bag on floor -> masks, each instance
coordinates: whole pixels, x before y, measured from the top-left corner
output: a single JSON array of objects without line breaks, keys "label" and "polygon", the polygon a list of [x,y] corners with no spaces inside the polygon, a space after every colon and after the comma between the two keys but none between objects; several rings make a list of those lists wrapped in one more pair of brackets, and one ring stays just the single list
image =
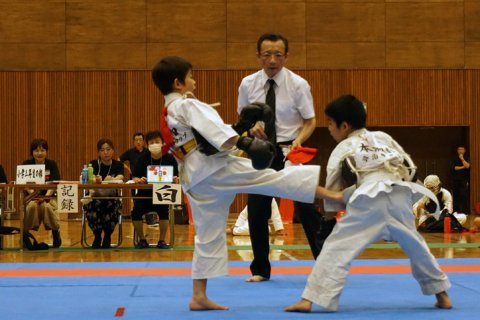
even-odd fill
[{"label": "bag on floor", "polygon": [[450,217],[451,231],[456,232],[469,231],[464,227],[463,227],[456,217],[452,214],[451,214],[444,210],[437,221],[433,216],[424,221],[424,226],[419,228],[419,231],[426,232],[444,232],[444,227],[445,217]]},{"label": "bag on floor", "polygon": [[20,233],[20,229],[16,227],[4,226],[0,226],[0,235],[11,235]]},{"label": "bag on floor", "polygon": [[29,232],[28,231],[24,231],[23,236],[23,241],[24,247],[28,249],[29,250],[35,251],[40,250],[48,250],[49,248],[48,244],[47,244],[43,242],[38,243],[34,236]]}]

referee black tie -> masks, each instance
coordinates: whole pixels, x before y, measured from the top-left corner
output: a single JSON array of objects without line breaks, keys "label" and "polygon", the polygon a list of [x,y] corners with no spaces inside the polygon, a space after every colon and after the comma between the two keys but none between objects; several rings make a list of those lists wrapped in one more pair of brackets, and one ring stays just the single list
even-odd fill
[{"label": "referee black tie", "polygon": [[273,116],[272,121],[269,122],[265,124],[265,132],[268,137],[269,141],[270,141],[274,144],[276,144],[276,139],[275,118],[275,112],[276,100],[274,86],[275,86],[275,82],[272,78],[268,80],[269,85],[270,85],[266,95],[266,99],[265,103],[269,105],[272,110],[273,114]]}]

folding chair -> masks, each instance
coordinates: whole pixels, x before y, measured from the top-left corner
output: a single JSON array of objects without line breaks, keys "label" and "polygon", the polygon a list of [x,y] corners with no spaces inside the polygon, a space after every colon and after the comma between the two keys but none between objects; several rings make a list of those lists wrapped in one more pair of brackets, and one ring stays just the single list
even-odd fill
[{"label": "folding chair", "polygon": [[2,214],[3,214],[2,218],[5,219],[10,219],[12,214],[17,212],[16,211],[15,204],[14,198],[15,199],[14,191],[15,193],[15,188],[12,186],[7,185],[7,187],[3,190],[7,192],[4,196],[2,193]]},{"label": "folding chair", "polygon": [[3,221],[10,218],[10,214],[16,212],[14,205],[14,188],[9,186],[1,189],[0,198],[0,250],[4,249],[3,248],[3,235],[12,235],[20,233],[20,229],[16,227],[3,226]]}]

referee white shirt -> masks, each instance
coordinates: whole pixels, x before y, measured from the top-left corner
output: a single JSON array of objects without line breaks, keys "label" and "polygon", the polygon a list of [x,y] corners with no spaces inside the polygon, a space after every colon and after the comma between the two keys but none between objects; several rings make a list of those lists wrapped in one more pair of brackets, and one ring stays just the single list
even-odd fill
[{"label": "referee white shirt", "polygon": [[[277,143],[295,140],[298,136],[304,125],[304,120],[314,118],[315,114],[313,104],[313,100],[308,82],[304,79],[288,69],[284,67],[272,78],[275,82],[275,93],[276,97],[275,118]],[[255,73],[248,76],[243,79],[239,87],[238,104],[238,114],[245,105],[255,102],[265,102],[267,92],[269,88],[268,80],[269,78],[263,69]]]}]

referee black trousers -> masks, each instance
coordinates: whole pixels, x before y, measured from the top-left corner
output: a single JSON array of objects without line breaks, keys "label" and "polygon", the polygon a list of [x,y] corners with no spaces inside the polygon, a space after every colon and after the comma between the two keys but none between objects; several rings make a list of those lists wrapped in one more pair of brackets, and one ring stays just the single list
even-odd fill
[{"label": "referee black trousers", "polygon": [[[251,240],[254,258],[250,266],[252,275],[259,275],[265,278],[269,279],[271,274],[271,267],[268,256],[270,251],[269,242],[269,236],[268,221],[271,216],[271,207],[272,197],[253,194],[248,194],[248,220]],[[298,213],[312,252],[313,257],[316,259],[320,251],[315,240],[316,234],[320,227],[321,220],[320,215],[315,208],[314,204],[295,202],[295,209]],[[284,157],[281,150],[277,145],[277,154],[272,163],[271,168],[276,170],[280,170],[284,168]]]}]

